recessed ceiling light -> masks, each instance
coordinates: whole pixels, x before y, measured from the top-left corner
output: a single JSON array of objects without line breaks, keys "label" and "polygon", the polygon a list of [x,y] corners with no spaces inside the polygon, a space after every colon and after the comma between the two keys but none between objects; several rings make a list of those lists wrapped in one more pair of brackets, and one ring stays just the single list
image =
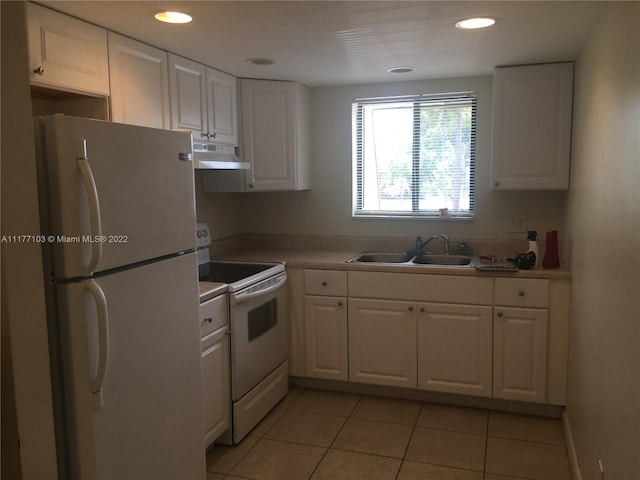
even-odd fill
[{"label": "recessed ceiling light", "polygon": [[386,70],[390,73],[399,73],[401,74],[413,72],[415,69],[415,67],[407,66],[400,66],[396,67],[393,67]]},{"label": "recessed ceiling light", "polygon": [[272,59],[268,58],[249,58],[244,61],[252,65],[263,66],[272,65],[276,63],[276,61]]},{"label": "recessed ceiling light", "polygon": [[189,15],[181,12],[171,11],[163,11],[155,14],[154,17],[157,20],[167,23],[174,23],[178,24],[183,23],[188,23],[192,21],[192,17]]},{"label": "recessed ceiling light", "polygon": [[496,23],[497,19],[490,17],[475,17],[471,18],[464,19],[456,23],[455,26],[460,29],[480,29],[490,27]]}]

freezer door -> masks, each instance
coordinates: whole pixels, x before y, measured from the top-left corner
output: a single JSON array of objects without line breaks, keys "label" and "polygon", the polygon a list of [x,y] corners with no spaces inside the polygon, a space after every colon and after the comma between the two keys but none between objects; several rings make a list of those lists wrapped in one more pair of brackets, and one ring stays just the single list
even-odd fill
[{"label": "freezer door", "polygon": [[203,430],[198,289],[195,253],[191,253],[98,278],[58,286],[59,312],[58,319],[63,367],[67,445],[71,478],[81,480],[161,480],[205,480],[205,451]]},{"label": "freezer door", "polygon": [[156,129],[60,115],[44,117],[44,145],[39,170],[49,188],[49,197],[43,209],[48,210],[48,225],[45,230],[53,247],[54,276],[58,278],[73,278],[195,248],[195,205],[191,139],[190,133]]}]

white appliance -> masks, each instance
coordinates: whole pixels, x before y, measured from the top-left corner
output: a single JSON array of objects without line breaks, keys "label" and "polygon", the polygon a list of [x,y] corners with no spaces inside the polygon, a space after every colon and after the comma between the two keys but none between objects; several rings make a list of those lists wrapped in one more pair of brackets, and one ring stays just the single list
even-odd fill
[{"label": "white appliance", "polygon": [[229,318],[231,335],[231,390],[232,410],[231,429],[217,439],[218,443],[238,444],[276,404],[288,393],[288,361],[286,282],[287,276],[283,263],[264,263],[225,261],[213,261],[209,259],[210,232],[206,224],[198,223],[197,237],[199,272],[199,280],[226,283],[228,287]]},{"label": "white appliance", "polygon": [[204,480],[206,474],[202,414],[198,285],[195,245],[195,208],[191,134],[58,115],[35,118],[36,142],[48,306],[58,457],[61,477],[82,480]]}]

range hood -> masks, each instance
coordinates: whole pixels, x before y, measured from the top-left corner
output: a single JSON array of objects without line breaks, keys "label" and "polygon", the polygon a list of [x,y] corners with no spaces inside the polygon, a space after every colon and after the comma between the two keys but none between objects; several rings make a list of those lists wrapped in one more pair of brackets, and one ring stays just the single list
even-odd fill
[{"label": "range hood", "polygon": [[195,169],[211,169],[234,170],[246,170],[250,168],[249,162],[244,162],[235,155],[235,147],[229,146],[216,145],[198,142],[193,142],[194,166]]}]

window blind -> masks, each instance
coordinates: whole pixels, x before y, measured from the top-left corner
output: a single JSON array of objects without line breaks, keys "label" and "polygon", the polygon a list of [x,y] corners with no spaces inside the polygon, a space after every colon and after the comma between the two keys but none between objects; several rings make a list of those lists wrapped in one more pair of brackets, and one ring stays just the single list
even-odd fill
[{"label": "window blind", "polygon": [[353,199],[355,216],[407,216],[430,217],[445,215],[455,217],[472,217],[474,212],[476,97],[471,92],[453,94],[359,99],[353,103],[353,170],[354,176]]}]

